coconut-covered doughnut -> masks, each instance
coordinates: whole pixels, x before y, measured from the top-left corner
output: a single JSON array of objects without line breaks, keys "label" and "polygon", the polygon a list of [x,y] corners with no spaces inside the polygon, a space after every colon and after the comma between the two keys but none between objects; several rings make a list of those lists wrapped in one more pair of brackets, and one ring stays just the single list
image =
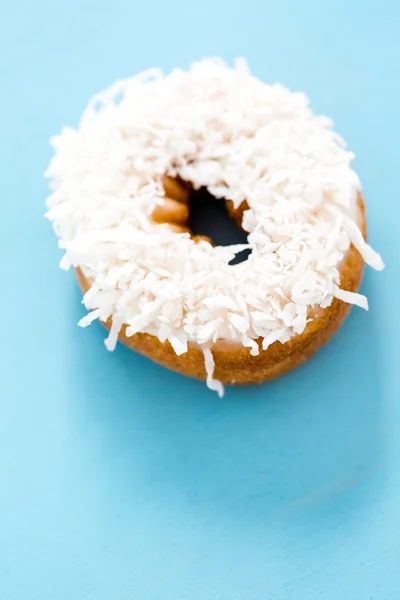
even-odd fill
[{"label": "coconut-covered doughnut", "polygon": [[[89,312],[80,322],[83,327],[98,319],[110,329],[105,346],[112,351],[118,339],[159,363],[187,375],[206,380],[209,387],[222,395],[224,384],[248,384],[276,377],[303,362],[334,334],[353,303],[367,309],[367,298],[357,293],[365,261],[377,270],[384,268],[381,258],[366,244],[365,215],[358,177],[350,165],[353,158],[341,137],[333,131],[330,119],[312,114],[306,96],[277,85],[268,85],[251,76],[242,60],[232,69],[219,60],[205,60],[193,65],[189,71],[176,70],[166,76],[156,69],[116,83],[90,101],[77,129],[65,128],[52,141],[55,153],[47,172],[52,187],[47,216],[52,222],[64,253],[61,268],[75,267],[84,294],[83,301]],[[248,235],[248,245],[216,246],[206,237],[192,235],[190,224],[190,197],[203,187],[227,206],[231,216]],[[246,248],[252,252],[241,264],[230,264],[235,255]]]}]

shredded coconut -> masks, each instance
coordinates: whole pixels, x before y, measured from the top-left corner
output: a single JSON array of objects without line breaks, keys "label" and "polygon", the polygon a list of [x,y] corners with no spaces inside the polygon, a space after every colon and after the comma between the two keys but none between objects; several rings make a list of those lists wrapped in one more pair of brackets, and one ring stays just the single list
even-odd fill
[{"label": "shredded coconut", "polygon": [[[209,345],[218,340],[227,340],[248,346],[254,356],[260,350],[255,340],[261,337],[263,350],[276,341],[283,343],[304,330],[310,306],[328,307],[334,297],[367,308],[365,297],[340,289],[338,266],[352,243],[374,269],[383,269],[382,259],[366,243],[358,226],[357,199],[360,183],[350,164],[354,155],[346,150],[344,141],[332,130],[331,120],[312,114],[305,94],[293,93],[280,85],[266,85],[251,75],[242,60],[232,70],[219,60],[205,60],[193,65],[188,72],[177,70],[166,76],[156,69],[116,83],[90,101],[77,130],[67,127],[51,141],[56,152],[46,173],[53,192],[48,199],[48,214],[65,254],[61,262],[62,268],[80,267],[93,285],[83,300],[90,313],[79,322],[84,327],[95,319],[114,320],[106,346],[114,349],[121,326],[126,323],[128,337],[142,331],[158,337],[162,343],[168,339],[177,355],[186,352],[190,342],[203,347],[208,386],[222,394],[222,385],[213,379],[214,361]],[[233,266],[228,263],[244,246],[218,247],[194,242],[188,234],[175,234],[165,225],[156,225],[150,217],[155,206],[162,203],[164,174],[190,182],[196,190],[204,185],[216,198],[232,200],[236,208],[246,199],[249,209],[244,213],[243,224],[252,252],[247,261]]]},{"label": "shredded coconut", "polygon": [[205,365],[207,376],[206,382],[208,387],[212,390],[217,392],[220,398],[224,395],[224,388],[221,382],[213,378],[214,369],[215,365],[213,356],[211,350],[208,348],[204,348],[203,350],[205,362]]}]

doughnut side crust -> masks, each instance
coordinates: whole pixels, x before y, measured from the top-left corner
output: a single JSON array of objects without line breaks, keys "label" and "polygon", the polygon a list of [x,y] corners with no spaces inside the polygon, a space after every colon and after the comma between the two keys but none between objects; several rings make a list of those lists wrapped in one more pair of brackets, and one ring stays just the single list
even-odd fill
[{"label": "doughnut side crust", "polygon": [[[335,298],[330,306],[324,309],[318,309],[313,318],[307,325],[303,333],[295,336],[285,343],[276,342],[263,351],[261,345],[262,340],[259,341],[260,351],[258,356],[250,356],[250,349],[237,344],[218,342],[211,347],[215,363],[214,377],[226,385],[246,385],[268,381],[280,376],[305,362],[336,333],[350,311],[351,305]],[[204,364],[204,356],[201,348],[190,344],[188,352],[178,357],[168,341],[161,343],[157,337],[144,333],[138,333],[130,337],[125,336],[126,329],[124,325],[118,339],[128,347],[135,350],[153,361],[181,374],[201,380],[206,380],[206,372]],[[364,262],[358,251],[351,245],[339,268],[341,289],[357,293],[362,279]],[[366,239],[366,227],[365,208],[361,196],[359,196],[360,218],[360,229]],[[76,273],[83,294],[90,288],[90,283],[78,267]],[[108,330],[111,325],[111,319],[104,324]]]}]

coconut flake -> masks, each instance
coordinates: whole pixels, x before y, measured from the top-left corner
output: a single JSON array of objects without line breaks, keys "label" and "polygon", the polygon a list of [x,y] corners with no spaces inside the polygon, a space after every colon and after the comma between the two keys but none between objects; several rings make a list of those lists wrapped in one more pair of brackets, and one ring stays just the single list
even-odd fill
[{"label": "coconut flake", "polygon": [[121,330],[123,323],[120,318],[114,317],[112,320],[112,324],[110,329],[109,334],[104,343],[108,351],[113,351],[117,344],[119,334]]},{"label": "coconut flake", "polygon": [[344,225],[349,235],[351,242],[360,253],[366,263],[370,266],[379,271],[384,269],[384,263],[380,255],[371,248],[364,239],[360,230],[356,223],[346,216],[344,219]]},{"label": "coconut flake", "polygon": [[101,309],[97,309],[90,312],[78,322],[78,326],[83,327],[85,327],[89,325],[94,321],[98,319],[102,316],[102,311]]},{"label": "coconut flake", "polygon": [[207,378],[206,382],[209,389],[217,392],[219,397],[222,398],[224,394],[224,386],[220,381],[213,378],[214,371],[215,365],[214,359],[211,351],[208,347],[203,349],[206,373],[207,373]]},{"label": "coconut flake", "polygon": [[338,299],[343,301],[343,302],[355,305],[366,310],[369,308],[367,299],[365,295],[344,290],[336,286],[335,287],[334,292],[334,296]]}]

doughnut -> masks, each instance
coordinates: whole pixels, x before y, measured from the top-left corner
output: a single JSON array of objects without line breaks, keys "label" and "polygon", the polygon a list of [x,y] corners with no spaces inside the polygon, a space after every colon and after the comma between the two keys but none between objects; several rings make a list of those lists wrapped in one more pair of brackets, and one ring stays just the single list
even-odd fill
[{"label": "doughnut", "polygon": [[[384,267],[382,259],[366,242],[366,214],[360,182],[351,165],[354,155],[346,149],[346,142],[334,131],[331,119],[313,114],[305,94],[291,92],[280,84],[269,85],[252,76],[242,58],[232,68],[219,59],[206,59],[192,65],[187,71],[177,69],[166,75],[156,68],[118,82],[91,99],[76,129],[65,127],[51,142],[55,152],[46,173],[51,187],[46,210],[64,253],[60,267],[75,269],[88,313],[79,323],[83,327],[98,319],[108,330],[106,349],[113,350],[119,341],[154,361],[184,375],[203,380],[221,396],[225,385],[246,385],[270,380],[300,365],[332,337],[354,304],[367,309],[367,298],[358,293],[365,263],[379,271]],[[220,247],[205,235],[194,235],[189,212],[193,195],[203,188],[226,206],[231,219],[247,234],[247,243]],[[236,255],[246,249],[251,251],[246,261],[231,264]]]}]

